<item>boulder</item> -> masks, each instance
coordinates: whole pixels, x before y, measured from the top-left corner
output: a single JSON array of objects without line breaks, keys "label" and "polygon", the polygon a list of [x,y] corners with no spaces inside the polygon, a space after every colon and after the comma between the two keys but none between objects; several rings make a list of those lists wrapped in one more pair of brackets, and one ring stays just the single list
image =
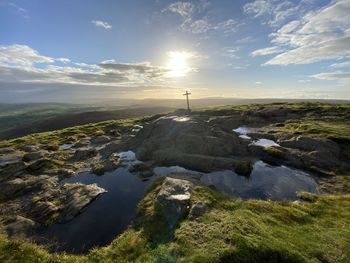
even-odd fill
[{"label": "boulder", "polygon": [[107,143],[111,141],[111,138],[110,137],[105,135],[100,135],[102,136],[98,136],[92,139],[91,142],[94,144],[103,144]]},{"label": "boulder", "polygon": [[93,173],[94,173],[97,175],[102,175],[106,172],[112,171],[116,169],[121,165],[119,156],[111,156],[110,158],[103,160],[95,164],[93,164],[92,169]]},{"label": "boulder", "polygon": [[166,220],[170,228],[173,229],[176,225],[178,221],[187,216],[190,209],[191,200],[191,191],[193,186],[192,183],[186,180],[178,179],[168,177],[164,179],[164,180],[158,193],[156,198],[155,203],[157,209]]},{"label": "boulder", "polygon": [[74,155],[71,159],[73,161],[83,161],[87,159],[89,159],[97,155],[98,153],[98,152],[95,148],[89,147],[85,147],[87,148],[81,148],[76,151]]},{"label": "boulder", "polygon": [[31,162],[42,158],[46,155],[49,154],[47,153],[49,152],[41,150],[43,151],[31,152],[30,152],[24,155],[22,159],[25,162]]},{"label": "boulder", "polygon": [[90,138],[84,138],[80,140],[73,145],[72,148],[79,148],[88,146],[90,143]]},{"label": "boulder", "polygon": [[25,145],[21,147],[20,150],[27,152],[35,152],[40,150],[40,147],[37,145]]},{"label": "boulder", "polygon": [[122,150],[123,146],[120,143],[120,141],[114,141],[107,144],[101,149],[100,148],[99,152],[103,157],[107,158],[111,155]]},{"label": "boulder", "polygon": [[23,161],[22,160],[18,160],[18,161],[12,163],[8,163],[2,166],[0,172],[0,182],[6,181],[10,179],[10,178],[14,178],[19,177],[26,173],[26,169],[27,167]]}]

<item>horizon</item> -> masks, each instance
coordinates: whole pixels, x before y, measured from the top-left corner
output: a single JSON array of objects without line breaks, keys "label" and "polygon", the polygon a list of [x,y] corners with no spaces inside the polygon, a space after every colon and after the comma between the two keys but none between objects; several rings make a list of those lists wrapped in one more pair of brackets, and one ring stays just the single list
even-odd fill
[{"label": "horizon", "polygon": [[184,100],[183,93],[188,89],[192,94],[190,99],[285,100],[350,100],[350,0],[305,0],[283,1],[269,0],[209,1],[205,0],[187,1],[108,1],[98,2],[77,0],[73,3],[69,1],[49,2],[40,0],[30,1],[16,0],[12,1],[2,0],[0,4],[0,21],[3,27],[0,39],[0,103],[54,103],[98,103],[117,100],[147,100],[152,99],[167,100],[172,99]]}]

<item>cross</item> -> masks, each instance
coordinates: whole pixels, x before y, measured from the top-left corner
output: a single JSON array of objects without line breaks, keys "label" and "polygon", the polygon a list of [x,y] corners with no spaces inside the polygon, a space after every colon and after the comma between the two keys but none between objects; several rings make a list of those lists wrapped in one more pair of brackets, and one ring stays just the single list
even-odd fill
[{"label": "cross", "polygon": [[186,90],[186,93],[182,95],[186,96],[187,100],[187,107],[188,111],[190,111],[189,98],[188,96],[192,94],[190,93]]}]

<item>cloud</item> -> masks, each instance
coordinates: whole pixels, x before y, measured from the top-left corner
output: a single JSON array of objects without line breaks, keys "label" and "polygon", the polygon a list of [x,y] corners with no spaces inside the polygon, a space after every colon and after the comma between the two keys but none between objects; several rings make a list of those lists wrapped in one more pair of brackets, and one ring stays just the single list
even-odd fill
[{"label": "cloud", "polygon": [[11,2],[8,2],[4,1],[0,3],[0,6],[6,6],[20,15],[24,18],[30,18],[29,13],[29,11],[28,10],[21,7]]},{"label": "cloud", "polygon": [[204,34],[210,31],[216,32],[221,32],[225,34],[228,34],[236,31],[238,27],[242,25],[242,24],[233,19],[229,19],[222,21],[213,23],[209,21],[208,17],[203,15],[203,11],[210,5],[209,2],[201,0],[203,1],[198,1],[194,4],[189,2],[176,2],[171,4],[161,12],[169,12],[177,14],[181,17],[182,21],[179,27],[182,31],[191,33],[196,34]]},{"label": "cloud", "polygon": [[259,56],[263,56],[273,54],[280,53],[284,51],[281,47],[275,46],[272,47],[264,48],[256,50],[252,52],[251,51],[251,56],[254,57]]},{"label": "cloud", "polygon": [[98,20],[94,20],[92,21],[91,21],[95,26],[104,28],[104,29],[108,30],[112,28],[112,24],[111,26],[108,22]]},{"label": "cloud", "polygon": [[345,81],[349,83],[350,83],[350,72],[336,71],[338,72],[328,72],[316,74],[311,76],[312,77],[316,79],[325,80],[332,80]]},{"label": "cloud", "polygon": [[341,58],[350,54],[350,1],[346,0],[334,0],[329,5],[314,11],[309,11],[298,21],[294,20],[284,25],[275,32],[270,35],[272,43],[277,46],[284,47],[286,51],[274,57],[264,64],[269,65],[307,64],[329,59],[336,59]]},{"label": "cloud", "polygon": [[[56,59],[40,55],[38,52],[25,45],[12,45],[10,46],[0,46],[0,82],[7,83],[36,83],[57,84],[109,86],[122,85],[139,85],[157,83],[155,84],[163,83],[166,79],[168,70],[163,67],[153,65],[149,62],[135,63],[117,63],[113,60],[108,60],[98,64],[72,63],[68,58],[58,58]],[[55,63],[60,62],[64,64],[70,63],[70,66]],[[37,67],[36,64],[38,63],[45,63]]]},{"label": "cloud", "polygon": [[186,2],[176,2],[171,4],[164,10],[168,10],[171,12],[176,13],[183,17],[184,18],[190,18],[193,13],[194,13],[195,7],[192,3]]},{"label": "cloud", "polygon": [[41,55],[35,50],[26,45],[20,45],[16,44],[8,46],[0,45],[0,65],[10,65],[29,66],[34,64],[32,63],[50,63],[54,62],[54,59],[46,56]]},{"label": "cloud", "polygon": [[330,67],[335,68],[341,68],[350,67],[350,61],[348,61],[344,62],[335,63],[331,65],[330,66]]}]

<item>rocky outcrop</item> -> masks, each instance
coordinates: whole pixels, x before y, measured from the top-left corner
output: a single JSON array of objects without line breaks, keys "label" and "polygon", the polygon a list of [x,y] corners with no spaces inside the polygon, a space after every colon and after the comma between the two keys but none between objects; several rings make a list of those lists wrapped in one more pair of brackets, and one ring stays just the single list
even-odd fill
[{"label": "rocky outcrop", "polygon": [[79,183],[67,183],[58,188],[52,188],[38,194],[37,196],[32,202],[27,212],[28,216],[38,222],[45,224],[49,224],[54,221],[65,222],[74,218],[85,207],[98,196],[107,191],[94,184],[87,185]]},{"label": "rocky outcrop", "polygon": [[[140,131],[132,142],[136,152],[137,158],[141,160],[155,160],[161,164],[184,165],[189,168],[207,171],[214,167],[213,162],[216,157],[227,157],[231,155],[236,155],[241,156],[247,154],[247,144],[241,141],[235,133],[231,132],[227,132],[214,125],[213,127],[203,118],[196,116],[185,116],[181,117],[175,116],[170,116],[157,119],[145,127]],[[210,164],[200,163],[207,160]]]},{"label": "rocky outcrop", "polygon": [[167,177],[163,182],[160,190],[157,195],[155,202],[155,205],[157,209],[166,220],[170,228],[173,229],[176,225],[179,220],[185,217],[188,213],[190,209],[191,199],[191,191],[193,186],[192,183],[186,180],[178,179]]},{"label": "rocky outcrop", "polygon": [[81,148],[76,151],[74,155],[71,159],[71,161],[83,161],[87,159],[91,158],[97,155],[98,153],[98,152],[95,148],[91,147],[87,147],[85,148]]},{"label": "rocky outcrop", "polygon": [[8,199],[12,199],[30,192],[34,191],[38,191],[44,188],[49,188],[54,186],[57,180],[54,178],[44,175],[37,176],[25,175],[20,178],[16,178],[2,183],[0,185],[1,192],[0,193],[0,199],[6,200]]},{"label": "rocky outcrop", "polygon": [[201,216],[206,212],[208,208],[206,204],[202,202],[198,202],[193,204],[189,212],[188,218],[191,220],[194,220]]},{"label": "rocky outcrop", "polygon": [[22,160],[26,162],[31,162],[42,158],[48,154],[48,152],[43,150],[42,151],[32,152],[27,153],[23,156]]},{"label": "rocky outcrop", "polygon": [[111,138],[110,137],[105,135],[100,135],[102,136],[98,136],[92,139],[91,142],[94,144],[103,144],[107,143],[111,141]]}]

